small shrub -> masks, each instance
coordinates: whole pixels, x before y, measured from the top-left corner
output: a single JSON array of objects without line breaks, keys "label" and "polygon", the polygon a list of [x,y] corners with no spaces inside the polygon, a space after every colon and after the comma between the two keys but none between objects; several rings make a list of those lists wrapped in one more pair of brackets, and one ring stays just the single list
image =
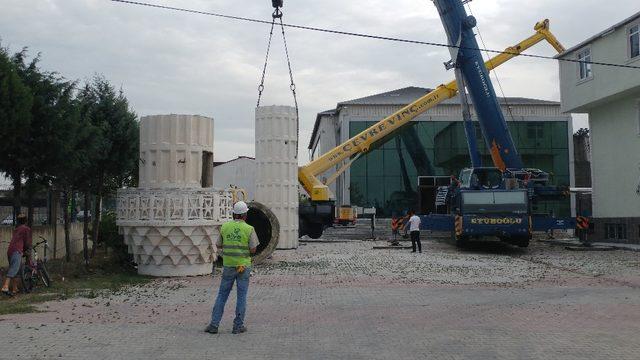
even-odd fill
[{"label": "small shrub", "polygon": [[100,222],[100,238],[107,246],[113,250],[113,255],[118,262],[127,263],[131,261],[131,257],[128,253],[127,245],[125,244],[123,235],[119,234],[116,222],[116,213],[113,211],[106,211],[103,215]]}]

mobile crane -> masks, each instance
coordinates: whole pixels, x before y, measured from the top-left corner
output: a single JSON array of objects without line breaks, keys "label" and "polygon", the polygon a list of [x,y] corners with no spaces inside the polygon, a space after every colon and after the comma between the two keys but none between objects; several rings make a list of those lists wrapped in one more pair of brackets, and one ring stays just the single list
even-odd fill
[{"label": "mobile crane", "polygon": [[[459,92],[463,109],[463,117],[472,166],[460,172],[460,182],[442,190],[452,190],[452,194],[445,197],[450,211],[446,228],[450,229],[453,238],[460,246],[472,239],[495,237],[505,242],[523,247],[527,247],[532,236],[533,224],[530,202],[542,199],[558,199],[568,196],[569,188],[549,185],[549,174],[539,169],[525,168],[515,146],[489,77],[488,71],[484,68],[482,58],[473,30],[476,25],[475,17],[467,16],[462,0],[434,0],[448,38],[452,60],[444,64],[447,69],[455,69],[458,88],[467,88]],[[466,97],[466,90],[472,99],[485,142],[495,167],[482,167]],[[438,215],[425,217],[425,228],[437,229],[434,221]],[[556,41],[556,50],[561,53],[565,49]]]},{"label": "mobile crane", "polygon": [[[333,223],[334,202],[328,186],[358,158],[369,151],[374,145],[378,146],[391,139],[397,131],[410,124],[411,120],[445,100],[457,96],[460,82],[465,82],[476,110],[486,144],[490,150],[494,168],[473,168],[463,170],[463,184],[458,189],[467,189],[470,195],[451,196],[452,200],[472,196],[472,191],[483,191],[478,186],[499,188],[503,192],[507,192],[504,179],[510,178],[521,184],[525,183],[540,184],[535,191],[542,197],[546,192],[556,196],[557,190],[546,186],[547,174],[538,170],[525,169],[515,147],[489,78],[488,72],[545,39],[559,53],[565,49],[549,30],[549,21],[545,19],[534,26],[535,34],[483,63],[472,29],[476,25],[474,17],[467,16],[461,0],[433,0],[444,25],[455,56],[446,67],[455,68],[462,77],[442,85],[351,138],[298,170],[299,182],[311,198],[309,203],[300,205],[299,214],[300,220],[299,233],[314,238],[320,237],[324,229]],[[427,218],[424,227],[438,230],[464,227],[464,217],[458,217],[454,220],[451,216],[444,218]],[[339,165],[337,172],[324,183],[317,179],[319,175]],[[530,237],[531,224],[527,202],[525,227]],[[474,139],[467,130],[471,154],[474,159]],[[487,228],[494,232],[496,223],[489,219]],[[528,190],[518,189],[518,193],[527,198]],[[511,229],[501,229],[498,231],[511,231]],[[459,230],[457,235],[464,236]],[[480,165],[474,160],[474,166]]]}]

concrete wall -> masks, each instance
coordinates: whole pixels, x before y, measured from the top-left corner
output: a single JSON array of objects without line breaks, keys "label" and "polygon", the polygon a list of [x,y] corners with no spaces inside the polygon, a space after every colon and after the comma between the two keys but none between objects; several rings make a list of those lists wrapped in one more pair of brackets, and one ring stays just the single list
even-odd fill
[{"label": "concrete wall", "polygon": [[[34,243],[41,240],[38,236],[42,236],[48,240],[50,248],[47,252],[48,259],[53,259],[54,233],[53,226],[34,226],[32,236]],[[6,254],[13,231],[13,227],[9,226],[2,226],[0,229],[0,267],[4,267],[8,266],[8,260]],[[82,237],[83,223],[72,223],[70,232],[71,242],[71,249],[74,254],[82,252]],[[64,229],[62,224],[57,226],[56,258],[63,258],[66,254],[64,240]],[[43,249],[39,247],[38,252],[39,256],[43,257],[44,253]],[[90,240],[88,245],[91,246]]]},{"label": "concrete wall", "polygon": [[232,185],[245,189],[249,200],[253,200],[255,196],[256,164],[255,159],[245,158],[241,157],[219,165],[214,168],[214,187],[222,189],[225,189]]},{"label": "concrete wall", "polygon": [[[591,160],[593,220],[595,233],[593,239],[598,240],[640,243],[640,72],[616,67],[592,65],[592,76],[585,79],[579,79],[579,63],[560,62],[561,111],[565,112],[588,113],[589,117],[591,144]],[[640,56],[630,59],[628,30],[632,26],[640,24],[640,15],[633,19],[623,22],[571,49],[559,58],[576,60],[578,54],[586,49],[590,49],[592,61],[640,66]],[[619,224],[626,227],[626,238],[607,239],[607,224],[612,225]]]},{"label": "concrete wall", "polygon": [[[560,61],[560,87],[562,103],[562,112],[586,113],[590,107],[596,106],[598,102],[603,101],[609,97],[617,96],[627,91],[640,88],[640,71],[600,65],[592,65],[592,78],[580,81],[578,74],[579,63]],[[634,25],[640,23],[640,17],[634,21],[594,40],[588,44],[565,54],[561,58],[577,60],[577,54],[587,47],[591,49],[592,61],[640,66],[640,57],[629,59],[627,30],[630,25]]]},{"label": "concrete wall", "polygon": [[589,121],[591,134],[593,197],[594,217],[640,217],[640,196],[636,193],[640,176],[640,135],[639,131],[640,111],[637,104],[640,99],[640,90],[632,95],[616,101],[611,101],[592,110],[589,114]]}]

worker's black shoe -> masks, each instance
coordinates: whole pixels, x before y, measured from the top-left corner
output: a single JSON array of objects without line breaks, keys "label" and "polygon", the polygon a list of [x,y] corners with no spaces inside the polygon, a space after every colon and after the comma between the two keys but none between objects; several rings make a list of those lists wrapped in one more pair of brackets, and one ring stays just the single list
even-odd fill
[{"label": "worker's black shoe", "polygon": [[245,326],[241,326],[239,327],[234,327],[232,331],[232,334],[237,334],[244,333],[248,330],[247,329]]},{"label": "worker's black shoe", "polygon": [[217,334],[218,332],[218,327],[209,325],[209,326],[206,327],[204,331],[211,334]]}]

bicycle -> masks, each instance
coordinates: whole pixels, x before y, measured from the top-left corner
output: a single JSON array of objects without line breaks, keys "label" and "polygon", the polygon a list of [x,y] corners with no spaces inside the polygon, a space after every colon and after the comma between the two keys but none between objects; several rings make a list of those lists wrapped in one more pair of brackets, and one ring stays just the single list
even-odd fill
[{"label": "bicycle", "polygon": [[[38,236],[43,240],[32,246],[31,257],[31,262],[25,261],[25,262],[20,273],[23,287],[25,293],[31,292],[38,282],[41,281],[43,286],[47,287],[51,287],[51,280],[45,265],[47,260],[46,251],[45,252],[44,260],[38,259],[37,247],[43,244],[45,248],[49,248],[48,242],[43,236]],[[29,260],[26,254],[24,254],[25,260]]]}]

